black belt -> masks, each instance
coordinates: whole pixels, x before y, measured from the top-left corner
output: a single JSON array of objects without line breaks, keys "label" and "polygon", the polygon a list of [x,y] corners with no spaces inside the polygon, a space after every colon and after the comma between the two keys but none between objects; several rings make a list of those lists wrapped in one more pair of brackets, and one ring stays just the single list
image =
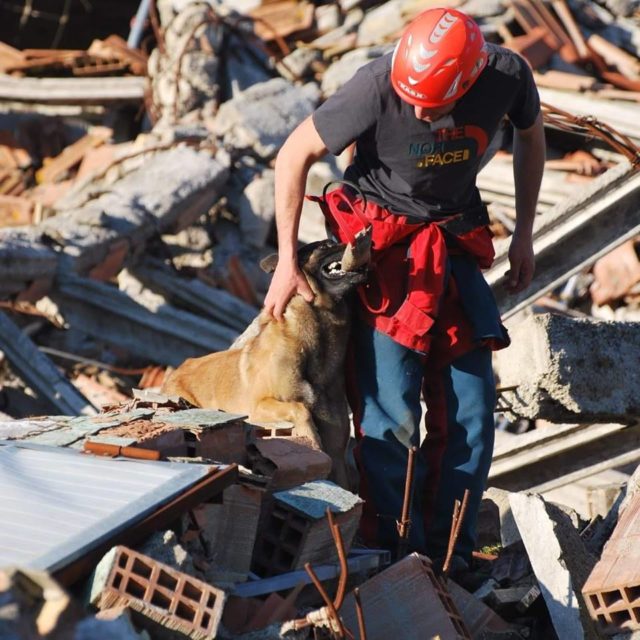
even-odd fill
[{"label": "black belt", "polygon": [[485,226],[490,223],[487,207],[485,205],[481,205],[465,211],[459,214],[454,215],[440,221],[433,221],[453,236],[461,236],[477,228]]}]

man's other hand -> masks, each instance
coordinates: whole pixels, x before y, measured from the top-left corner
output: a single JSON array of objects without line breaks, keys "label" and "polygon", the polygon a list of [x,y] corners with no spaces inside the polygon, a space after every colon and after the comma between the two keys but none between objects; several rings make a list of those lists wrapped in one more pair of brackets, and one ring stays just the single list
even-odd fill
[{"label": "man's other hand", "polygon": [[299,294],[308,302],[312,302],[314,298],[314,294],[301,270],[294,264],[278,262],[268,291],[265,299],[264,310],[278,321],[282,320],[286,306],[294,295]]},{"label": "man's other hand", "polygon": [[528,287],[532,280],[535,269],[535,262],[532,239],[529,233],[521,237],[517,232],[513,235],[509,251],[510,270],[505,274],[507,278],[505,285],[508,292],[513,294],[521,291]]}]

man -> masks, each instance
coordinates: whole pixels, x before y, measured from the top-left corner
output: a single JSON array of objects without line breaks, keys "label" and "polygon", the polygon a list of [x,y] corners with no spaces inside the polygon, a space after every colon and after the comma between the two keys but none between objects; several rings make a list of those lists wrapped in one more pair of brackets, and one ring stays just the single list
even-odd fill
[{"label": "man", "polygon": [[509,344],[490,290],[480,272],[493,258],[487,215],[475,183],[485,150],[506,115],[514,128],[514,172],[517,218],[510,246],[508,287],[515,293],[529,285],[533,274],[532,228],[543,168],[545,143],[538,94],[529,68],[520,56],[501,47],[485,43],[480,29],[468,16],[454,9],[429,9],[409,24],[393,53],[370,62],[291,134],[277,157],[275,192],[280,259],[264,304],[281,321],[288,300],[297,293],[309,300],[314,296],[295,262],[297,235],[307,173],[312,163],[330,151],[337,155],[355,141],[355,156],[344,177],[358,188],[344,187],[331,192],[320,202],[335,235],[348,240],[363,222],[373,225],[374,267],[369,285],[361,291],[353,337],[354,375],[350,398],[359,438],[356,453],[365,505],[360,531],[366,542],[395,550],[397,543],[396,521],[400,519],[409,447],[420,444],[421,390],[427,405],[427,437],[417,458],[409,547],[441,563],[446,554],[454,502],[470,489],[468,508],[455,551],[458,566],[467,567],[474,547],[477,515],[493,452],[495,391],[490,350]]}]

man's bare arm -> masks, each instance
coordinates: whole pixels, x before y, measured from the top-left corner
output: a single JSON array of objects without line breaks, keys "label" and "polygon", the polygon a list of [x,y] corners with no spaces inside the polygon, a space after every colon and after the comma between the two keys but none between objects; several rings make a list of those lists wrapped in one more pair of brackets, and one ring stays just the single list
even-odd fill
[{"label": "man's bare arm", "polygon": [[530,284],[534,274],[535,264],[532,242],[532,234],[539,191],[544,169],[545,155],[545,140],[542,113],[539,113],[535,122],[530,128],[521,130],[516,129],[514,136],[514,155],[513,159],[516,203],[516,223],[509,251],[510,269],[507,282],[507,287],[512,294],[523,290]]},{"label": "man's bare arm", "polygon": [[328,153],[326,148],[316,129],[310,115],[292,132],[279,152],[275,163],[275,202],[278,239],[278,264],[265,299],[265,310],[280,321],[287,303],[297,292],[309,301],[313,300],[313,293],[306,279],[297,266],[297,238],[308,171],[313,163]]}]

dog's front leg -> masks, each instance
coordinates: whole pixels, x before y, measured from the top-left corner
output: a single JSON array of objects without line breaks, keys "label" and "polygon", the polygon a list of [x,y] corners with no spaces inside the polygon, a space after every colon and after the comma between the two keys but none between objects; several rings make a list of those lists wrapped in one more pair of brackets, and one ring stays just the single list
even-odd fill
[{"label": "dog's front leg", "polygon": [[262,398],[255,406],[251,414],[250,418],[257,421],[268,422],[285,421],[292,422],[295,428],[294,431],[295,435],[308,439],[314,448],[322,450],[322,444],[317,430],[310,412],[302,403],[294,401],[287,402],[278,400],[273,398]]}]

